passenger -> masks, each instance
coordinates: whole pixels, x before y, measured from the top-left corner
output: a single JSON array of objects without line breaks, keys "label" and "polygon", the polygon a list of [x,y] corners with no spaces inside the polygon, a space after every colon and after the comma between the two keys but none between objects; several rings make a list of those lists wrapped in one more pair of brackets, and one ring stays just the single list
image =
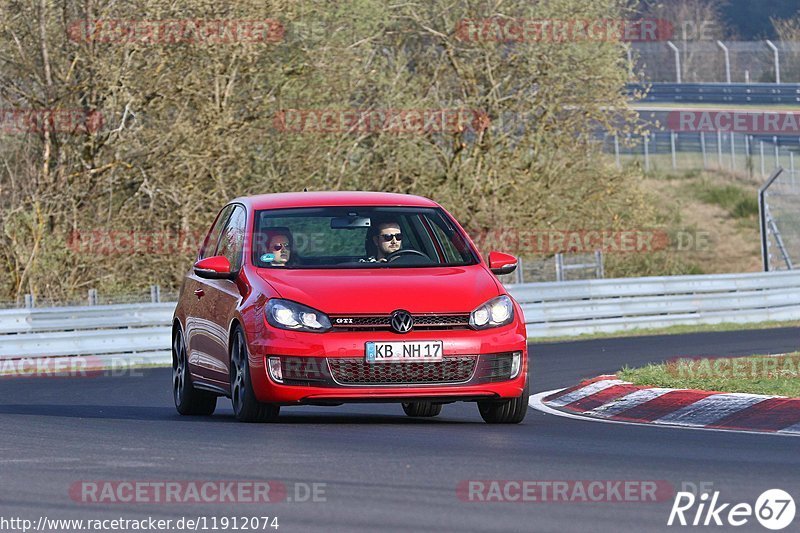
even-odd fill
[{"label": "passenger", "polygon": [[270,228],[266,230],[266,251],[260,257],[261,262],[265,263],[275,267],[283,267],[292,264],[292,255],[291,251],[293,247],[292,234],[288,228]]}]

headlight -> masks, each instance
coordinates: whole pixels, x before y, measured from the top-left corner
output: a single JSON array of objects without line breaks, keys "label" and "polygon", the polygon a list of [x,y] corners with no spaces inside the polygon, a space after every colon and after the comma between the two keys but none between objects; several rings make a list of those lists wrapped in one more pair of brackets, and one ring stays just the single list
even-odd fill
[{"label": "headlight", "polygon": [[514,317],[513,305],[511,299],[507,296],[503,295],[493,299],[480,306],[473,311],[470,316],[470,326],[476,329],[484,329],[501,326],[511,323]]},{"label": "headlight", "polygon": [[290,330],[314,332],[325,332],[332,328],[329,318],[323,313],[310,307],[292,301],[280,299],[270,299],[266,307],[265,312],[267,322],[274,327],[282,329]]}]

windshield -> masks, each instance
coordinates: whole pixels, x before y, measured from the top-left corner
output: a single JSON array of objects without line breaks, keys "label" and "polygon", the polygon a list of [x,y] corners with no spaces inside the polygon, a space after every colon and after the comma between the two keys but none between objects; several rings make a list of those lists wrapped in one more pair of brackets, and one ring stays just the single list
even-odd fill
[{"label": "windshield", "polygon": [[324,207],[257,211],[253,240],[253,263],[259,268],[340,268],[344,269],[476,265],[478,257],[444,211],[438,208]]}]

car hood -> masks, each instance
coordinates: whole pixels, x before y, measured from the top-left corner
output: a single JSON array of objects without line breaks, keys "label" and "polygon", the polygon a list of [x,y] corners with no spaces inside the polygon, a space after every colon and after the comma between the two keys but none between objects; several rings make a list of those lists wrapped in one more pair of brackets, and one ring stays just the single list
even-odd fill
[{"label": "car hood", "polygon": [[404,268],[336,270],[276,269],[257,269],[258,275],[266,281],[279,293],[280,297],[308,305],[328,314],[387,314],[400,308],[414,313],[467,313],[488,300],[501,294],[496,278],[481,265],[462,267]]}]

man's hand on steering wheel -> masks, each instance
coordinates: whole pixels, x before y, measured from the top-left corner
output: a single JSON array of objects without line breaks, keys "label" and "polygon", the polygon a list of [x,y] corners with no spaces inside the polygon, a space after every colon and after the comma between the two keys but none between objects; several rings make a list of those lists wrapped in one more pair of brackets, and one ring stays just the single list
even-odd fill
[{"label": "man's hand on steering wheel", "polygon": [[386,262],[392,262],[401,257],[409,255],[414,255],[421,256],[429,260],[431,259],[425,254],[416,250],[412,249],[400,249],[386,256]]}]

